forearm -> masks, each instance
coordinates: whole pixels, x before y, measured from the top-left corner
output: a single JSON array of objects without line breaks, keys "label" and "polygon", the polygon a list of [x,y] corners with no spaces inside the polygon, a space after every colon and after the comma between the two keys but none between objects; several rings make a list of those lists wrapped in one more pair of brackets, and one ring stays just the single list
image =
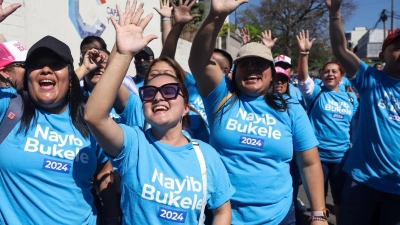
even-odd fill
[{"label": "forearm", "polygon": [[325,208],[324,187],[324,180],[321,163],[318,155],[318,151],[316,147],[311,149],[306,158],[301,156],[297,158],[303,183],[307,196],[311,206],[311,211],[319,211]]},{"label": "forearm", "polygon": [[213,220],[212,224],[215,225],[230,225],[231,223],[232,212],[231,208],[230,201],[228,201],[215,210],[213,212]]},{"label": "forearm", "polygon": [[85,111],[85,118],[89,123],[93,124],[101,121],[108,118],[108,115],[114,103],[117,96],[118,91],[120,88],[125,75],[127,72],[130,63],[133,57],[132,55],[123,55],[116,53],[114,57],[108,66],[102,77],[95,87],[89,98]]},{"label": "forearm", "polygon": [[172,28],[172,23],[170,19],[168,20],[163,20],[165,18],[162,18],[162,42],[163,46],[165,46],[165,43],[170,32]]},{"label": "forearm", "polygon": [[342,22],[341,18],[340,9],[339,11],[330,13],[329,23],[331,47],[332,49],[332,53],[338,61],[342,66],[346,73],[349,78],[353,77],[356,73],[360,65],[360,61],[358,57],[352,52],[347,49],[347,43],[345,35],[342,26]]},{"label": "forearm", "polygon": [[160,57],[165,56],[169,57],[169,58],[173,59],[176,57],[175,56],[177,45],[179,38],[184,26],[183,24],[175,24],[170,31],[165,41]]},{"label": "forearm", "polygon": [[300,53],[298,64],[298,78],[300,82],[305,82],[309,76],[308,65],[308,54],[302,53]]},{"label": "forearm", "polygon": [[85,75],[89,73],[89,70],[83,65],[81,65],[77,70],[76,68],[75,72],[79,80],[79,81],[83,79]]},{"label": "forearm", "polygon": [[197,32],[192,44],[189,60],[189,65],[195,77],[196,73],[201,74],[205,69],[213,53],[215,47],[216,39],[223,24],[226,16],[214,16],[210,13],[208,17],[204,21],[200,28]]}]

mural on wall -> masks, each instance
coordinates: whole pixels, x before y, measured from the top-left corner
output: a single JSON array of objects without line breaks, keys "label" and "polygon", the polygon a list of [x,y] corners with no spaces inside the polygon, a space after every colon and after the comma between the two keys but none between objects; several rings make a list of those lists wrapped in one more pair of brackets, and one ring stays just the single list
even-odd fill
[{"label": "mural on wall", "polygon": [[[84,23],[86,22],[83,19],[80,11],[80,7],[79,0],[70,0],[68,1],[69,9],[69,17],[74,26],[81,38],[92,35],[97,36],[101,36],[104,31],[106,27],[107,26],[103,23],[98,19],[97,18],[93,24]],[[93,1],[97,3],[93,7],[97,7],[102,5],[106,3],[106,0],[82,0],[85,1]],[[93,8],[91,10],[95,11]]]}]

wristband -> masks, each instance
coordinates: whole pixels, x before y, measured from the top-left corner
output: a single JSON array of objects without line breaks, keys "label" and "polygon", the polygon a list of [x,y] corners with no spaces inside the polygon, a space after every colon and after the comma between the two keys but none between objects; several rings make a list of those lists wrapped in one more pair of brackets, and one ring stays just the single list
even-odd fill
[{"label": "wristband", "polygon": [[172,18],[167,17],[163,17],[162,20],[163,21],[168,21]]},{"label": "wristband", "polygon": [[307,55],[309,54],[309,51],[305,52],[300,52],[300,54]]},{"label": "wristband", "polygon": [[317,216],[311,216],[309,219],[309,221],[320,221],[327,222],[327,220],[325,218]]},{"label": "wristband", "polygon": [[341,19],[341,16],[331,16],[330,19]]},{"label": "wristband", "polygon": [[107,223],[117,223],[121,222],[121,218],[119,215],[118,217],[108,218],[107,219]]}]

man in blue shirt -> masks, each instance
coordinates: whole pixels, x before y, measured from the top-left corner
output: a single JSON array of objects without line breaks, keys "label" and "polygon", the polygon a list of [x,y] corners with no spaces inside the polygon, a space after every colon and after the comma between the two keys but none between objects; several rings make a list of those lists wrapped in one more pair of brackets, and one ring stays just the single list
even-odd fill
[{"label": "man in blue shirt", "polygon": [[134,80],[138,88],[143,86],[144,81],[144,77],[147,69],[149,68],[149,66],[154,59],[154,54],[151,48],[146,46],[145,48],[136,55],[135,54],[135,59],[134,61],[137,74],[134,78]]},{"label": "man in blue shirt", "polygon": [[360,96],[360,113],[358,130],[353,145],[343,169],[350,177],[344,189],[340,224],[371,224],[371,218],[375,211],[380,224],[400,224],[400,216],[399,212],[400,204],[400,143],[397,139],[400,133],[400,29],[388,35],[384,42],[379,56],[381,61],[387,64],[383,71],[369,66],[346,48],[346,39],[342,28],[340,7],[342,0],[325,0],[329,13],[330,34],[332,53],[344,69],[348,77],[357,90]]}]

